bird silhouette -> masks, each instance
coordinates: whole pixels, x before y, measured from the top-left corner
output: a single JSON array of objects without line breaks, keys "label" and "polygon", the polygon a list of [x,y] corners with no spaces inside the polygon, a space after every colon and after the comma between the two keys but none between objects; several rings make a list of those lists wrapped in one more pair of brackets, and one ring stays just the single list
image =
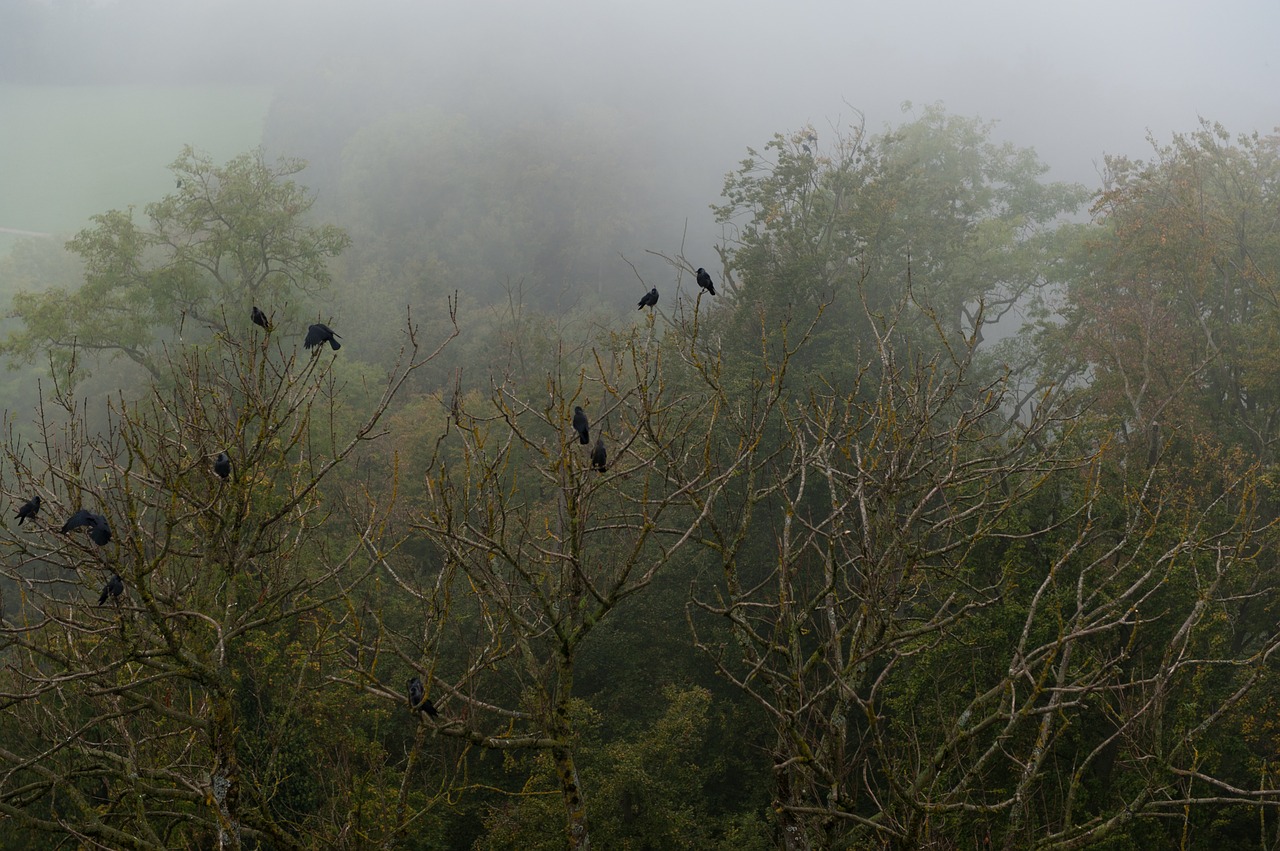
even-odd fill
[{"label": "bird silhouette", "polygon": [[228,455],[224,450],[218,453],[213,465],[213,472],[224,480],[228,478],[231,472],[231,461]]},{"label": "bird silhouette", "polygon": [[437,717],[439,713],[432,703],[426,696],[423,684],[419,677],[415,676],[408,681],[408,694],[412,711],[426,712],[431,717]]},{"label": "bird silhouette", "polygon": [[714,284],[710,276],[705,269],[700,267],[696,271],[696,277],[698,285],[703,289],[708,291],[712,296],[716,295]]},{"label": "bird silhouette", "polygon": [[659,296],[657,288],[654,287],[640,299],[638,309],[642,309],[647,306],[653,308],[658,301]]},{"label": "bird silhouette", "polygon": [[310,349],[328,342],[335,351],[342,347],[338,340],[340,336],[322,322],[310,325],[304,341],[304,349]]},{"label": "bird silhouette", "polygon": [[124,587],[121,577],[114,572],[107,582],[102,591],[98,601],[99,606],[103,605],[109,596],[116,599],[123,593]]},{"label": "bird silhouette", "polygon": [[581,406],[576,406],[572,420],[572,426],[579,436],[579,442],[584,445],[589,444],[589,422],[587,417]]},{"label": "bird silhouette", "polygon": [[606,448],[603,442],[602,436],[598,436],[597,441],[591,453],[591,465],[594,470],[603,473],[607,471],[607,453]]},{"label": "bird silhouette", "polygon": [[71,516],[61,528],[61,532],[68,533],[82,527],[88,527],[90,537],[98,546],[105,546],[111,539],[112,534],[106,518],[102,515],[91,512],[85,509],[81,509]]},{"label": "bird silhouette", "polygon": [[272,326],[265,313],[254,304],[251,315],[252,322],[270,333]]},{"label": "bird silhouette", "polygon": [[40,496],[38,494],[22,505],[15,516],[20,527],[26,519],[34,519],[40,510],[42,501]]}]

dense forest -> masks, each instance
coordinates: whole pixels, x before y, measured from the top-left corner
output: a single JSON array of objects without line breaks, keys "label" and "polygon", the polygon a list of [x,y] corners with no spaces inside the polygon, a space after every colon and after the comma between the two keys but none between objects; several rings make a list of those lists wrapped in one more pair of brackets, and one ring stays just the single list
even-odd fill
[{"label": "dense forest", "polygon": [[[748,147],[711,203],[720,235],[671,227],[670,179],[622,111],[598,104],[561,112],[493,113],[389,90],[373,98],[354,73],[279,90],[258,148],[221,162],[194,144],[173,154],[173,190],[141,207],[105,210],[69,241],[26,239],[0,262],[9,309],[0,350],[10,366],[0,488],[11,515],[0,532],[0,848],[789,849],[1280,848],[1278,468],[1280,405],[1280,136],[1232,133],[1208,120],[1137,157],[1108,157],[1098,188],[1052,182],[1035,151],[998,140],[993,124],[933,105],[908,110],[897,126],[798,127]],[[337,333],[332,344],[302,345],[319,323]]]}]

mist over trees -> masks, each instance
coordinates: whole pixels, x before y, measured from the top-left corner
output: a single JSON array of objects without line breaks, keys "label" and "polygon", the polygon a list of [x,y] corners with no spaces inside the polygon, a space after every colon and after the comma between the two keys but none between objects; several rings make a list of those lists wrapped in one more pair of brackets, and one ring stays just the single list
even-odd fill
[{"label": "mist over trees", "polygon": [[[527,98],[554,70],[643,48],[599,40],[520,79],[519,41],[497,32],[491,65],[466,87],[447,66],[448,11],[425,36],[408,27],[382,42],[355,19],[341,49],[322,23],[344,15],[339,4],[271,7],[231,53],[247,60],[187,64],[188,84],[271,84],[260,147],[218,159],[194,140],[172,153],[165,193],[99,213],[73,236],[19,241],[1,261],[7,398],[0,476],[0,718],[0,848],[784,848],[1270,848],[1280,846],[1277,501],[1280,136],[1202,121],[1135,154],[1106,155],[1095,185],[1066,182],[992,120],[932,103],[904,107],[890,124],[841,104],[842,119],[769,128],[710,163],[691,100],[666,113],[606,73],[562,77],[573,98]],[[100,50],[94,26],[139,45],[145,25],[172,28],[174,54],[228,29],[248,5],[17,3],[0,11],[0,57],[37,83],[131,83],[148,79],[136,56]],[[285,20],[311,21],[317,35],[286,62],[261,41]],[[102,516],[111,538],[63,526],[80,511]],[[318,322],[342,345],[303,346]],[[9,33],[40,24],[50,35],[20,44]]]}]

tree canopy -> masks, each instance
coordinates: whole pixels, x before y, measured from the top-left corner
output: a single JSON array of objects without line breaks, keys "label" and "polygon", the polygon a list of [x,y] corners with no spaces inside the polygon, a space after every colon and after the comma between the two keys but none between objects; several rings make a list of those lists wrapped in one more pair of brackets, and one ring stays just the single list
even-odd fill
[{"label": "tree canopy", "polygon": [[[162,848],[979,848],[1272,848],[1280,836],[1275,665],[1280,642],[1275,489],[1278,139],[1204,124],[1139,160],[1111,159],[1087,223],[1075,220],[1086,190],[1050,182],[1034,152],[997,141],[997,126],[928,106],[896,128],[778,133],[725,178],[722,245],[656,246],[622,284],[597,273],[601,256],[643,230],[624,205],[644,176],[624,169],[609,122],[596,115],[563,145],[545,125],[488,139],[471,120],[432,109],[380,117],[352,134],[323,210],[301,182],[302,162],[250,153],[218,166],[189,148],[174,162],[175,191],[144,209],[106,211],[58,257],[29,246],[6,262],[29,289],[15,298],[8,355],[55,366],[32,423],[13,415],[0,455],[0,487],[15,517],[0,529],[0,845]],[[84,351],[137,363],[150,373],[84,400]],[[557,276],[588,281],[582,306],[559,302]],[[325,325],[343,345],[303,348],[307,327]],[[529,290],[494,282],[523,268]],[[699,266],[712,273],[717,295],[694,283]],[[638,312],[635,298],[654,287],[662,299]]]}]

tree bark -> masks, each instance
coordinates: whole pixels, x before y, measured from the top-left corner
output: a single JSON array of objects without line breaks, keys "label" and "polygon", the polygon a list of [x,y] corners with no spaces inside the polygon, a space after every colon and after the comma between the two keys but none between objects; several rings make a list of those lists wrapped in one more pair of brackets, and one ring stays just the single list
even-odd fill
[{"label": "tree bark", "polygon": [[574,660],[570,657],[561,656],[559,664],[558,685],[552,719],[552,738],[560,743],[550,749],[561,788],[565,809],[567,847],[573,851],[585,851],[591,847],[587,819],[586,805],[579,778],[573,746],[572,724],[569,717],[569,701],[572,690]]}]

